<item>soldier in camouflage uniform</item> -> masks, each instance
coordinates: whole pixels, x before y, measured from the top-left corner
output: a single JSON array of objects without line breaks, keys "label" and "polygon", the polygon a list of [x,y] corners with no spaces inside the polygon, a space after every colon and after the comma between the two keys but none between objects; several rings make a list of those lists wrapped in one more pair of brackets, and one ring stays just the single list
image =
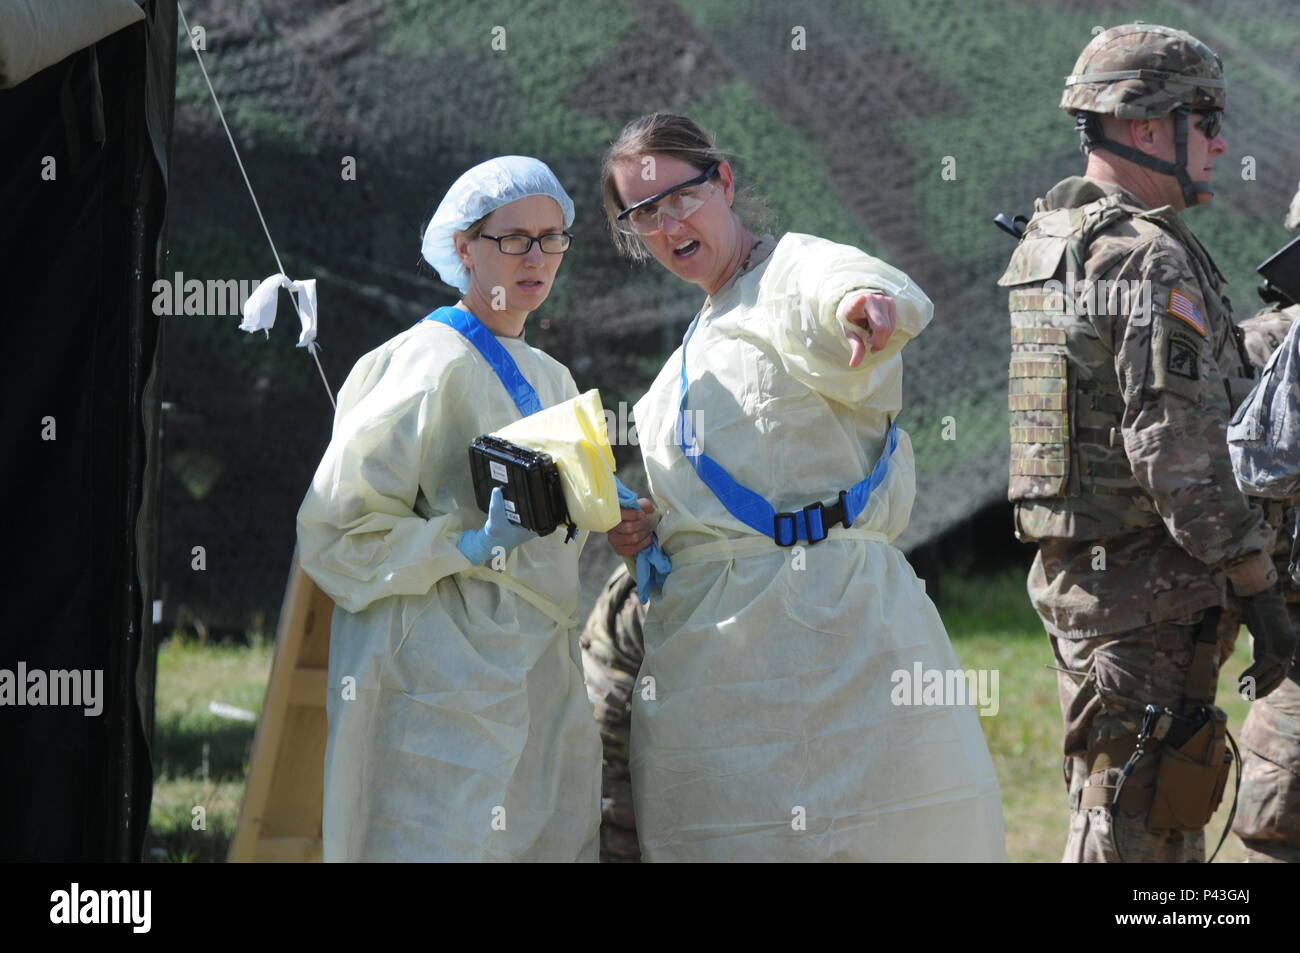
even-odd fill
[{"label": "soldier in camouflage uniform", "polygon": [[1149,703],[1187,714],[1212,701],[1218,663],[1230,653],[1238,627],[1236,593],[1256,636],[1254,675],[1292,638],[1271,559],[1275,532],[1237,487],[1225,446],[1231,398],[1243,398],[1251,383],[1218,268],[1178,212],[1209,199],[1209,166],[1227,147],[1217,133],[1226,95],[1220,61],[1205,45],[1183,31],[1133,23],[1102,32],[1082,51],[1060,103],[1075,118],[1089,158],[1085,176],[1065,179],[1041,198],[1000,284],[1010,288],[1012,358],[1010,366],[1011,454],[1009,497],[1014,503],[1017,537],[1040,544],[1027,587],[1054,649],[1065,729],[1064,756],[1072,814],[1064,861],[1202,861],[1205,854],[1203,830],[1149,825],[1159,758],[1144,756],[1116,794],[1122,767],[1136,747],[1143,709]]},{"label": "soldier in camouflage uniform", "polygon": [[638,862],[640,858],[628,763],[631,700],[636,678],[644,656],[643,628],[644,610],[638,599],[635,580],[624,566],[620,566],[611,576],[587,621],[581,639],[588,693],[600,728],[603,748],[602,787],[601,862]]},{"label": "soldier in camouflage uniform", "polygon": [[[1300,690],[1294,665],[1291,676],[1269,695],[1253,703],[1241,734],[1243,782],[1232,831],[1241,839],[1252,862],[1300,862]],[[1300,305],[1271,305],[1242,323],[1248,357],[1255,367],[1261,369],[1286,336],[1291,324],[1300,317]],[[1281,530],[1274,556],[1294,628],[1300,629],[1300,585],[1287,572],[1291,559],[1295,502],[1262,501],[1269,521]],[[1296,191],[1286,226],[1300,230],[1300,190]]]}]

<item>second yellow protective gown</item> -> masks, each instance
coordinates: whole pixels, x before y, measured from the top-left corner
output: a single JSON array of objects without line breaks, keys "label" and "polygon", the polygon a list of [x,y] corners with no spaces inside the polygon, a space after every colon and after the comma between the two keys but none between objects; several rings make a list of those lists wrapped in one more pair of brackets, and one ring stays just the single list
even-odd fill
[{"label": "second yellow protective gown", "polygon": [[[501,569],[472,566],[456,547],[461,530],[482,527],[485,517],[475,505],[467,451],[470,441],[520,418],[519,412],[484,357],[451,327],[425,320],[360,359],[340,393],[332,439],[298,515],[300,565],[336,603],[331,634],[324,814],[325,861],[595,861],[598,851],[601,745],[584,686],[574,616],[579,598],[578,559],[587,533],[566,545],[563,530],[527,541],[512,551]],[[518,339],[498,337],[546,408],[578,395],[567,368]]]},{"label": "second yellow protective gown", "polygon": [[[734,518],[702,481],[677,444],[680,347],[634,410],[652,496],[663,516],[657,534],[673,565],[660,600],[650,606],[644,629],[646,655],[633,698],[630,768],[643,859],[661,861],[998,861],[1006,859],[999,788],[977,715],[972,707],[899,706],[891,699],[895,671],[959,668],[940,618],[903,554],[889,543],[905,529],[915,493],[911,442],[902,431],[886,477],[850,530],[835,528],[823,542],[784,550]],[[889,417],[901,408],[901,348],[931,320],[932,304],[902,272],[858,250],[806,235],[786,234],[767,258],[707,299],[688,349],[689,409],[702,450],[780,511],[829,501],[869,473],[883,448]],[[846,293],[867,288],[887,292],[895,299],[899,326],[885,348],[855,368],[835,310]]]}]

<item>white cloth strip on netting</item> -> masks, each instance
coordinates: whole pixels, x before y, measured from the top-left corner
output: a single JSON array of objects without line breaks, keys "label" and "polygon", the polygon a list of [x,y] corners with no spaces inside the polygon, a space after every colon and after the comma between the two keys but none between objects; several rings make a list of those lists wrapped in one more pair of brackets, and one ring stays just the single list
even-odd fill
[{"label": "white cloth strip on netting", "polygon": [[319,346],[315,340],[317,325],[316,279],[293,281],[286,277],[284,268],[234,139],[198,48],[181,4],[177,1],[178,13],[219,117],[277,265],[278,273],[261,282],[245,304],[243,311],[244,319],[239,328],[249,333],[262,329],[267,335],[275,320],[278,291],[282,286],[290,289],[290,299],[299,318],[302,329],[296,346],[305,347],[314,359],[332,406],[337,410],[337,405],[317,353]]}]

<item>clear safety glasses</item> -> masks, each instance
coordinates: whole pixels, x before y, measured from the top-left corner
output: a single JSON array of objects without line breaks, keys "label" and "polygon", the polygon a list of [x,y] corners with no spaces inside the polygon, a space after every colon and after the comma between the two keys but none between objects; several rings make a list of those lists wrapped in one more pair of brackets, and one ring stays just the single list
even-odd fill
[{"label": "clear safety glasses", "polygon": [[663,215],[667,214],[677,221],[682,221],[689,217],[707,202],[716,188],[710,181],[717,173],[718,166],[716,162],[699,175],[630,206],[616,216],[616,221],[628,223],[636,233],[647,235],[661,230],[663,226]]},{"label": "clear safety glasses", "polygon": [[565,232],[547,234],[535,237],[524,234],[513,234],[501,236],[494,236],[480,233],[479,237],[496,242],[503,255],[522,256],[529,253],[534,243],[538,244],[545,254],[559,254],[568,250],[572,242],[572,235]]}]

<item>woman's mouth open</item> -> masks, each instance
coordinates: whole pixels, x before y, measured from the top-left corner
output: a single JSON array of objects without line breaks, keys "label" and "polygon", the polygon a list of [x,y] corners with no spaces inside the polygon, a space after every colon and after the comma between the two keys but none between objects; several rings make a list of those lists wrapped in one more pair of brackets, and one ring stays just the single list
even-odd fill
[{"label": "woman's mouth open", "polygon": [[679,261],[691,258],[700,249],[700,244],[698,240],[690,239],[678,244],[674,247],[672,252],[674,259]]},{"label": "woman's mouth open", "polygon": [[517,282],[517,286],[523,291],[533,293],[539,292],[544,286],[544,282],[539,279],[524,279]]}]

